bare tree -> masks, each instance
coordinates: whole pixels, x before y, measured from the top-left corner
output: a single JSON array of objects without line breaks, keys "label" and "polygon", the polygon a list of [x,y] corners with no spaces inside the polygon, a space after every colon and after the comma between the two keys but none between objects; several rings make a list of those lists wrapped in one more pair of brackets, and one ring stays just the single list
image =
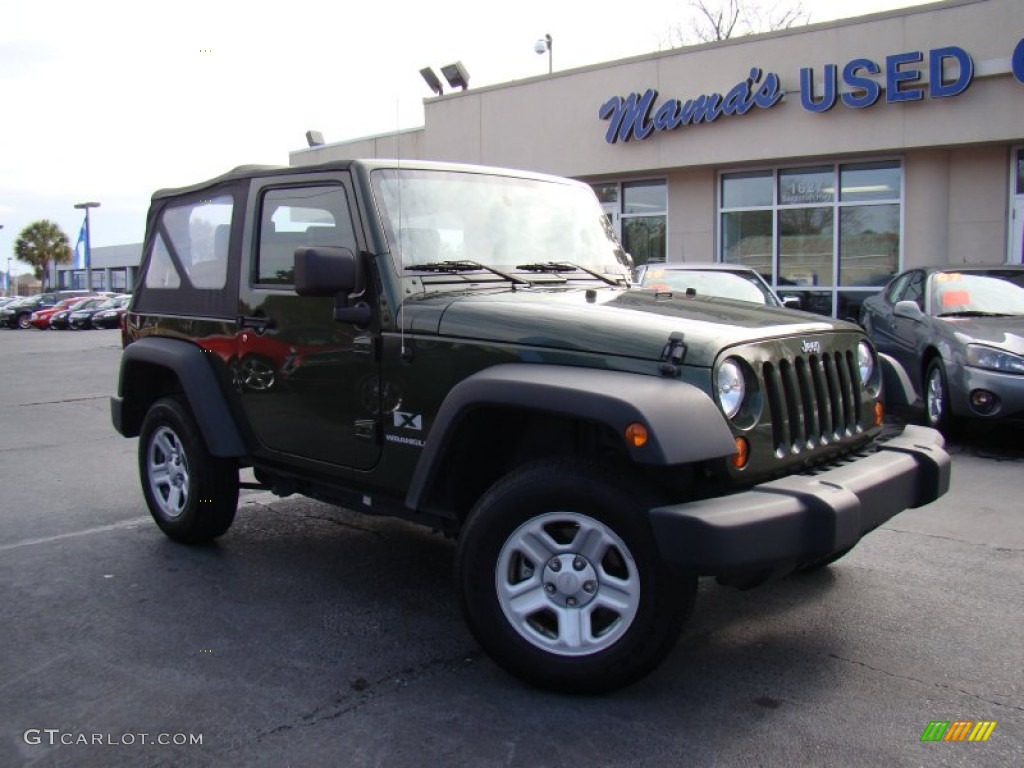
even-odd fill
[{"label": "bare tree", "polygon": [[690,0],[691,17],[689,21],[678,23],[668,30],[667,39],[669,47],[678,47],[697,42],[707,42],[720,41],[745,35],[790,28],[796,25],[809,23],[810,15],[804,8],[801,2],[794,3],[784,0],[768,3],[762,3],[751,0]]}]

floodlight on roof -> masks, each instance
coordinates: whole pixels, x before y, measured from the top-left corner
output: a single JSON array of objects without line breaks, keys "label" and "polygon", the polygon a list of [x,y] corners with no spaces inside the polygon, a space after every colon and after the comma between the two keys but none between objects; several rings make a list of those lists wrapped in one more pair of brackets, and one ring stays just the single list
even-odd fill
[{"label": "floodlight on roof", "polygon": [[430,66],[420,70],[421,75],[427,84],[435,94],[439,96],[443,95],[443,87],[439,79]]},{"label": "floodlight on roof", "polygon": [[468,88],[469,74],[465,67],[460,60],[456,62],[445,66],[441,68],[442,74],[452,88],[460,87],[463,91]]},{"label": "floodlight on roof", "polygon": [[312,148],[313,147],[321,146],[325,144],[325,141],[323,135],[320,131],[309,130],[305,134],[308,146]]}]

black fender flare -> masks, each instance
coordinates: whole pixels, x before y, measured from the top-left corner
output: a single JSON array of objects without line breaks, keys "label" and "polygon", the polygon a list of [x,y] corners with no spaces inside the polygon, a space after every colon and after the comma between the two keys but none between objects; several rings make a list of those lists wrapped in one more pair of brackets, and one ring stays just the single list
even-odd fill
[{"label": "black fender flare", "polygon": [[149,398],[142,398],[145,404],[139,402],[140,398],[132,393],[131,380],[140,366],[163,368],[172,372],[180,383],[189,406],[192,410],[210,453],[219,457],[241,457],[248,453],[245,442],[239,430],[220,384],[209,360],[210,353],[188,341],[164,337],[147,337],[136,341],[125,348],[122,354],[117,398],[112,398],[111,407],[115,428],[127,438],[139,435]]},{"label": "black fender flare", "polygon": [[606,425],[616,434],[623,435],[629,423],[640,422],[648,428],[649,440],[640,448],[626,445],[631,461],[647,465],[676,465],[732,455],[736,450],[734,438],[721,411],[709,396],[695,385],[675,379],[599,369],[528,364],[499,364],[472,375],[452,388],[439,410],[430,431],[407,492],[406,503],[410,509],[419,509],[443,463],[445,455],[462,419],[474,409],[497,406],[569,416]]}]

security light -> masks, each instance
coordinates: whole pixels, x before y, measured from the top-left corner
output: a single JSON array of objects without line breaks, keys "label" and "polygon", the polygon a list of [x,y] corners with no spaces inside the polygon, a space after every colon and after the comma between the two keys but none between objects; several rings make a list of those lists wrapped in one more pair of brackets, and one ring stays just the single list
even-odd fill
[{"label": "security light", "polygon": [[305,133],[308,146],[313,147],[321,146],[325,144],[323,134],[319,131],[310,130]]},{"label": "security light", "polygon": [[469,74],[460,60],[456,62],[445,66],[441,68],[442,74],[452,88],[460,87],[463,91],[468,88]]},{"label": "security light", "polygon": [[427,84],[435,94],[439,96],[443,95],[443,87],[438,77],[430,67],[427,67],[420,70],[421,75]]}]

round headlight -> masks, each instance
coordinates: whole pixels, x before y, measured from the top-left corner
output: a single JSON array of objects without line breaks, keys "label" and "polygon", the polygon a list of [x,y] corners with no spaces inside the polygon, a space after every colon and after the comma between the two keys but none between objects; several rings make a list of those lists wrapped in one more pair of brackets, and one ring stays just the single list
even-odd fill
[{"label": "round headlight", "polygon": [[742,405],[745,394],[745,387],[744,378],[739,365],[736,361],[728,359],[718,369],[716,380],[716,387],[718,399],[725,414],[730,419],[736,415]]},{"label": "round headlight", "polygon": [[858,358],[858,368],[862,387],[866,387],[870,384],[874,369],[874,356],[873,351],[869,343],[865,341],[860,341],[857,348]]}]

